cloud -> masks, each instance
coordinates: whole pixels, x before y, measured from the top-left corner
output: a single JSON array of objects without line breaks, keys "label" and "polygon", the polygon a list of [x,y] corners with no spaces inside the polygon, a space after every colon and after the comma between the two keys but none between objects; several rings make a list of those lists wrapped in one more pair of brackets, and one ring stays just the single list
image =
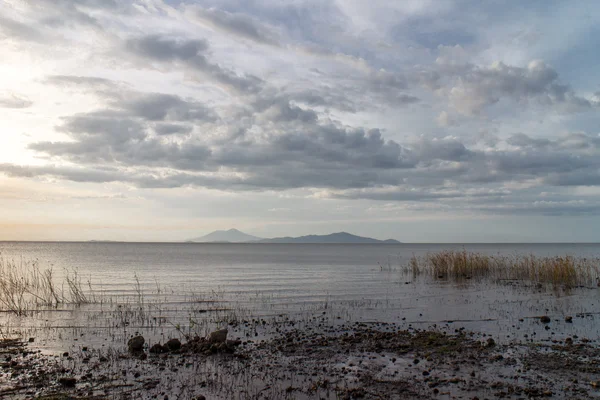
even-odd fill
[{"label": "cloud", "polygon": [[120,109],[130,115],[152,121],[207,121],[214,122],[218,120],[216,113],[199,102],[192,100],[185,100],[176,95],[157,93],[133,93],[118,98],[112,104],[116,109]]},{"label": "cloud", "polygon": [[52,75],[44,77],[43,81],[45,83],[55,85],[61,87],[81,87],[92,90],[109,89],[113,90],[125,85],[125,84],[104,78],[89,76],[59,75]]},{"label": "cloud", "polygon": [[215,8],[206,9],[196,6],[189,8],[194,17],[203,22],[230,35],[264,44],[278,46],[278,42],[275,34],[254,18],[240,13],[233,13]]},{"label": "cloud", "polygon": [[576,112],[591,109],[599,104],[579,96],[568,86],[559,82],[557,72],[542,61],[532,61],[525,67],[510,66],[502,62],[496,62],[488,66],[479,66],[471,64],[455,65],[450,65],[444,60],[437,71],[429,76],[423,76],[427,86],[437,88],[437,92],[447,97],[452,107],[462,114],[469,116],[475,115],[506,98],[524,105],[532,102],[541,106],[553,106],[565,112]]},{"label": "cloud", "polygon": [[188,134],[193,130],[192,126],[179,124],[163,123],[159,123],[154,126],[154,130],[157,135],[163,135],[184,134]]},{"label": "cloud", "polygon": [[262,80],[252,75],[241,76],[219,65],[210,62],[207,57],[209,45],[205,39],[190,39],[174,38],[158,35],[147,35],[141,37],[137,37],[126,40],[124,46],[125,51],[137,57],[146,62],[155,62],[167,65],[178,65],[186,67],[193,71],[201,73],[218,83],[242,92],[256,92],[262,86]]},{"label": "cloud", "polygon": [[[39,142],[31,144],[30,148],[53,158],[96,168],[100,165],[127,168],[132,175],[123,174],[124,181],[145,187],[199,186],[227,190],[256,190],[306,188],[321,188],[334,190],[359,189],[353,196],[374,200],[379,199],[415,201],[419,199],[444,199],[457,197],[462,192],[450,188],[460,186],[470,189],[472,185],[499,185],[515,182],[558,185],[597,185],[595,172],[600,166],[600,137],[578,133],[570,133],[554,139],[536,138],[521,133],[513,135],[491,148],[478,148],[477,142],[468,144],[457,138],[421,138],[403,143],[385,139],[381,130],[345,127],[320,117],[314,110],[294,105],[292,97],[263,95],[255,97],[251,107],[227,122],[227,129],[223,129],[221,117],[200,103],[172,95],[152,93],[127,92],[107,97],[109,108],[67,117],[58,129],[71,137],[70,142]],[[370,191],[389,185],[409,188],[393,195]],[[212,133],[208,135],[194,130],[190,123],[199,123]],[[149,167],[155,169],[153,174],[140,178],[139,171]]]},{"label": "cloud", "polygon": [[425,161],[432,160],[459,161],[463,161],[471,159],[476,156],[476,152],[467,149],[464,144],[455,139],[448,138],[444,139],[432,139],[434,140],[424,139],[419,141],[412,147],[418,154],[420,159]]},{"label": "cloud", "polygon": [[[119,183],[138,188],[203,188],[243,193],[294,191],[312,199],[324,198],[376,207],[376,202],[387,202],[410,211],[416,210],[557,215],[586,215],[599,212],[597,201],[578,192],[600,187],[600,138],[597,134],[599,97],[596,71],[548,43],[548,29],[535,25],[536,41],[513,37],[530,23],[512,8],[501,24],[487,20],[485,29],[463,11],[463,3],[445,2],[442,8],[408,4],[308,1],[289,3],[274,1],[204,0],[201,6],[161,1],[39,0],[0,16],[0,39],[23,42],[16,52],[9,48],[7,78],[26,76],[20,69],[26,65],[33,79],[13,85],[32,99],[13,94],[0,96],[0,107],[25,108],[35,103],[40,118],[22,123],[20,113],[10,113],[17,130],[32,132],[25,145],[43,166],[2,164],[0,171],[9,176],[95,183]],[[54,100],[38,102],[33,92],[43,96],[50,85]],[[573,36],[572,40],[591,52],[594,47]],[[475,6],[478,16],[486,15],[489,6]],[[42,52],[32,42],[51,42]],[[581,69],[581,79],[574,79],[573,65]],[[274,201],[272,210],[290,208]],[[40,79],[45,70],[53,75]]]},{"label": "cloud", "polygon": [[438,116],[435,121],[439,124],[438,125],[445,128],[449,127],[454,126],[457,124],[456,120],[449,115],[446,111],[442,111]]},{"label": "cloud", "polygon": [[190,169],[194,170],[203,169],[203,162],[210,153],[209,149],[201,143],[189,141],[183,145],[173,142],[164,141],[159,137],[150,135],[148,127],[142,120],[114,112],[94,112],[76,115],[67,119],[59,130],[69,135],[73,140],[69,142],[37,142],[30,145],[30,149],[48,154],[50,156],[83,165],[88,164],[118,165],[139,167],[141,166],[170,167],[183,170]]},{"label": "cloud", "polygon": [[14,177],[23,177],[27,178],[46,177],[50,176],[75,182],[86,182],[101,183],[114,182],[123,180],[123,175],[115,171],[105,171],[86,168],[74,167],[39,166],[22,166],[10,164],[0,164],[0,171],[9,176]]},{"label": "cloud", "polygon": [[4,94],[0,93],[0,108],[13,108],[17,109],[24,108],[30,108],[34,103],[27,98],[13,93],[8,94]]},{"label": "cloud", "polygon": [[384,70],[371,72],[367,79],[367,87],[369,91],[382,96],[385,102],[389,105],[409,105],[420,101],[417,97],[407,94],[406,92],[408,85],[405,78],[397,74],[391,73]]},{"label": "cloud", "polygon": [[48,40],[48,37],[43,35],[39,30],[29,25],[0,15],[0,38],[4,37],[6,39],[14,39],[32,42],[44,42]]}]

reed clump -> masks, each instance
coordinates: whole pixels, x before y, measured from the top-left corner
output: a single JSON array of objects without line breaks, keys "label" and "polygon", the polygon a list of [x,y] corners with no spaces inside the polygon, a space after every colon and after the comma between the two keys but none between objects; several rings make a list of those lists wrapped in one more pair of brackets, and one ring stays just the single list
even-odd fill
[{"label": "reed clump", "polygon": [[36,260],[27,260],[23,259],[13,260],[6,259],[0,256],[0,311],[12,312],[18,315],[25,315],[37,309],[44,307],[55,307],[61,304],[74,304],[78,305],[89,302],[80,278],[76,271],[65,271],[62,285],[58,285],[52,268],[42,268]]},{"label": "reed clump", "polygon": [[511,256],[501,255],[491,255],[465,251],[443,250],[418,258],[414,256],[409,261],[409,269],[413,274],[422,273],[428,274],[436,279],[452,279],[457,280],[477,278],[484,278],[508,280],[521,280],[539,283],[557,285],[570,288],[578,286],[595,285],[600,277],[600,259],[569,256],[552,256],[518,255]]}]

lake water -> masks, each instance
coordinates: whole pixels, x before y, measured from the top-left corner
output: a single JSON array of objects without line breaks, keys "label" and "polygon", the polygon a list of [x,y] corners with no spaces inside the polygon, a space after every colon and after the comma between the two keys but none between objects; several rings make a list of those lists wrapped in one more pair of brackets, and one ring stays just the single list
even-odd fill
[{"label": "lake water", "polygon": [[[513,340],[536,330],[535,324],[525,325],[517,331],[513,328],[519,320],[547,314],[560,319],[567,315],[582,314],[581,323],[565,326],[564,334],[599,335],[594,316],[600,302],[600,290],[589,288],[558,295],[552,292],[473,282],[467,285],[411,279],[401,272],[412,255],[420,256],[444,249],[466,250],[495,255],[533,254],[542,256],[571,255],[591,258],[600,256],[600,244],[465,244],[333,245],[142,243],[59,243],[1,242],[0,253],[4,259],[37,259],[42,268],[52,267],[59,282],[64,271],[77,270],[86,288],[89,280],[94,296],[112,300],[79,307],[45,311],[34,318],[1,314],[7,327],[25,332],[43,327],[48,328],[47,347],[57,346],[52,338],[78,335],[81,330],[92,330],[100,336],[108,334],[121,340],[135,331],[150,330],[158,335],[172,335],[174,327],[189,329],[191,319],[211,321],[203,328],[209,330],[223,322],[224,309],[240,318],[277,318],[293,316],[308,319],[325,314],[329,322],[354,320],[404,323],[422,326],[449,324],[485,331],[498,337]],[[154,307],[152,315],[136,318],[115,308],[120,302],[135,310],[136,301]],[[115,318],[123,324],[123,331],[115,329]],[[549,338],[552,332],[540,332]]]}]

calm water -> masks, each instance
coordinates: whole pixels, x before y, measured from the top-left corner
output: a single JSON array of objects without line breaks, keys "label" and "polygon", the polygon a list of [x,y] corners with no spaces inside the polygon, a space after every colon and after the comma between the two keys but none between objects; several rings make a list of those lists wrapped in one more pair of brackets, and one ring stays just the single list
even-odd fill
[{"label": "calm water", "polygon": [[[483,329],[497,335],[514,334],[512,327],[518,319],[548,314],[561,318],[564,314],[595,313],[600,302],[599,290],[589,289],[559,296],[551,293],[528,290],[517,290],[513,287],[474,283],[466,287],[440,282],[414,282],[400,272],[413,254],[418,256],[444,249],[462,249],[491,254],[571,255],[589,257],[600,257],[600,244],[488,244],[444,245],[432,244],[372,245],[196,244],[112,243],[60,243],[0,242],[0,252],[4,259],[37,259],[42,267],[53,267],[58,279],[64,270],[77,270],[84,281],[90,281],[96,294],[116,298],[133,298],[141,292],[148,303],[162,298],[161,310],[156,313],[174,323],[185,324],[190,318],[190,308],[181,304],[195,304],[196,300],[218,298],[222,307],[243,310],[248,316],[307,315],[327,314],[330,320],[357,320],[399,322],[427,325],[459,321],[466,328]],[[100,334],[111,326],[114,315],[106,315],[106,306],[95,304],[72,310],[54,310],[34,319],[11,319],[8,324],[24,329],[44,323],[57,329],[67,329],[74,326],[94,326]],[[594,320],[566,327],[568,335],[574,332],[598,336],[598,329]],[[132,321],[124,337],[133,329],[144,329],[147,324],[142,321],[136,324]],[[532,331],[524,328],[520,334]],[[102,316],[91,317],[95,312]]]},{"label": "calm water", "polygon": [[58,275],[64,270],[76,269],[85,279],[101,285],[103,290],[110,294],[126,293],[132,290],[136,275],[145,291],[152,292],[158,283],[163,286],[200,292],[217,289],[228,292],[245,293],[286,293],[291,299],[304,301],[325,295],[348,298],[359,295],[375,297],[389,290],[389,277],[381,274],[381,268],[394,270],[405,265],[413,254],[418,256],[444,249],[463,249],[491,254],[516,254],[600,256],[600,244],[466,244],[338,245],[229,244],[115,243],[62,243],[0,242],[0,254],[6,259],[37,259],[42,266],[52,267]]}]

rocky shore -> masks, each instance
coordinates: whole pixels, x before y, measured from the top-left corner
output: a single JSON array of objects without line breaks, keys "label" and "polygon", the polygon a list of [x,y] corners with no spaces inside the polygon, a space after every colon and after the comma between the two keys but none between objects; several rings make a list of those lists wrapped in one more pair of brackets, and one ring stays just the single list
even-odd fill
[{"label": "rocky shore", "polygon": [[[595,342],[586,338],[569,337],[564,340],[519,342],[500,344],[492,337],[447,326],[419,329],[384,323],[360,323],[329,326],[317,323],[300,328],[292,321],[269,327],[274,335],[263,339],[250,339],[242,323],[201,336],[175,338],[151,345],[140,335],[132,336],[126,345],[97,348],[82,347],[75,353],[47,354],[35,349],[35,340],[1,340],[0,345],[0,397],[19,399],[231,399],[446,399],[451,398],[474,399],[494,398],[521,399],[531,398],[590,399],[600,396],[600,350]],[[540,321],[540,330],[548,325]]]}]

